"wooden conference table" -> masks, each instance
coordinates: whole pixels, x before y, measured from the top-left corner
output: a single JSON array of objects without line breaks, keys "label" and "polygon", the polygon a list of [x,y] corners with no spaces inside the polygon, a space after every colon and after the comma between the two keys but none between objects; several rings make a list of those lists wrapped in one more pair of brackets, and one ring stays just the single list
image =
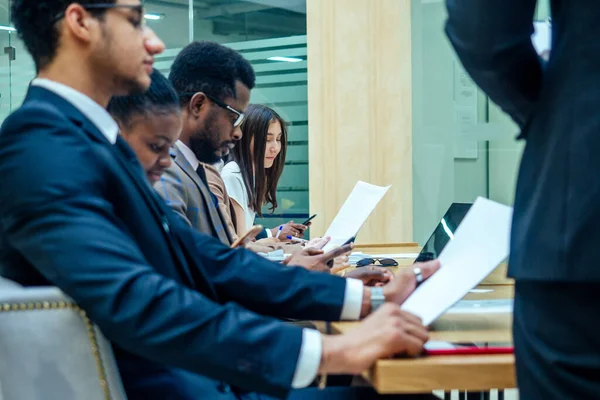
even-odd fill
[{"label": "wooden conference table", "polygon": [[[507,389],[516,387],[513,355],[457,355],[423,357],[414,359],[406,358],[380,360],[369,370],[363,372],[363,376],[380,393],[429,393],[435,390],[488,391],[492,389]],[[445,314],[436,321],[431,328],[430,340],[458,343],[512,343],[511,326],[512,314]],[[500,265],[479,287],[477,293],[470,293],[463,299],[470,300],[503,299],[514,298],[513,281],[506,279],[506,265]],[[417,253],[420,249],[413,243],[408,244],[359,246],[354,250],[369,254],[382,254]],[[341,322],[332,324],[333,333],[343,333],[357,324],[356,322]],[[399,267],[395,268],[395,272],[412,264],[412,259],[398,259]]]}]

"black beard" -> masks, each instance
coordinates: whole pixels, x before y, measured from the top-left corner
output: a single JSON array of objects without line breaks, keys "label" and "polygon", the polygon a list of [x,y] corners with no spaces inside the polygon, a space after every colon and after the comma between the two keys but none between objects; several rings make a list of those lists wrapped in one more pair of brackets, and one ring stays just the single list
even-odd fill
[{"label": "black beard", "polygon": [[202,138],[194,137],[190,137],[190,148],[200,162],[208,164],[213,164],[219,161],[221,157],[216,154],[219,148],[215,148],[213,143],[209,140]]},{"label": "black beard", "polygon": [[220,153],[220,142],[218,136],[215,132],[218,132],[214,113],[209,113],[200,128],[190,138],[190,148],[200,162],[208,164],[213,164],[219,161],[221,157],[216,153]]}]

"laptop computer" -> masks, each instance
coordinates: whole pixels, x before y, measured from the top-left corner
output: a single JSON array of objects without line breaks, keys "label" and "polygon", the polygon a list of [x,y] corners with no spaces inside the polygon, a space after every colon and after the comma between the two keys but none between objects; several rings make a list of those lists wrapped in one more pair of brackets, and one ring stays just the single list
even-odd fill
[{"label": "laptop computer", "polygon": [[432,260],[438,258],[440,253],[449,241],[453,239],[453,235],[456,229],[462,221],[472,205],[472,203],[452,203],[431,235],[423,247],[415,262],[420,262]]}]

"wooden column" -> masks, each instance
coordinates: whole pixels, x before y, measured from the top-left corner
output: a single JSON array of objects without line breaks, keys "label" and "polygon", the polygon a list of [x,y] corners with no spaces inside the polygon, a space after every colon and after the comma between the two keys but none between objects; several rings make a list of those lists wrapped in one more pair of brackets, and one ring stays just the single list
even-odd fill
[{"label": "wooden column", "polygon": [[310,212],[320,215],[313,222],[312,237],[324,234],[342,204],[358,180],[384,186],[392,185],[391,189],[361,230],[358,239],[358,243],[391,243],[412,241],[413,231],[412,191],[411,16],[409,0],[307,0],[308,105],[309,109],[309,172]]}]

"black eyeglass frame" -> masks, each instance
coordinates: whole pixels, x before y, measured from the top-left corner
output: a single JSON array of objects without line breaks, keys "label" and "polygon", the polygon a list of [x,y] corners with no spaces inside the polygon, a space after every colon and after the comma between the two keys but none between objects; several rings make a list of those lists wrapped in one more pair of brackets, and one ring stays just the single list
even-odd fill
[{"label": "black eyeglass frame", "polygon": [[237,115],[237,119],[234,121],[233,126],[235,128],[239,127],[245,118],[245,113],[239,111],[228,105],[222,101],[214,97],[203,92],[185,92],[180,94],[180,97],[185,97],[187,96],[192,97],[198,93],[202,93],[210,100],[218,106],[233,113]]},{"label": "black eyeglass frame", "polygon": [[[86,3],[77,3],[82,7],[87,10],[103,10],[121,8],[125,8],[134,10],[139,12],[141,18],[143,19],[143,13],[144,15],[143,7],[143,3],[134,5],[132,4],[127,4],[105,3],[94,3],[90,4]],[[53,20],[53,24],[57,22],[65,16],[66,9],[55,16]]]}]

